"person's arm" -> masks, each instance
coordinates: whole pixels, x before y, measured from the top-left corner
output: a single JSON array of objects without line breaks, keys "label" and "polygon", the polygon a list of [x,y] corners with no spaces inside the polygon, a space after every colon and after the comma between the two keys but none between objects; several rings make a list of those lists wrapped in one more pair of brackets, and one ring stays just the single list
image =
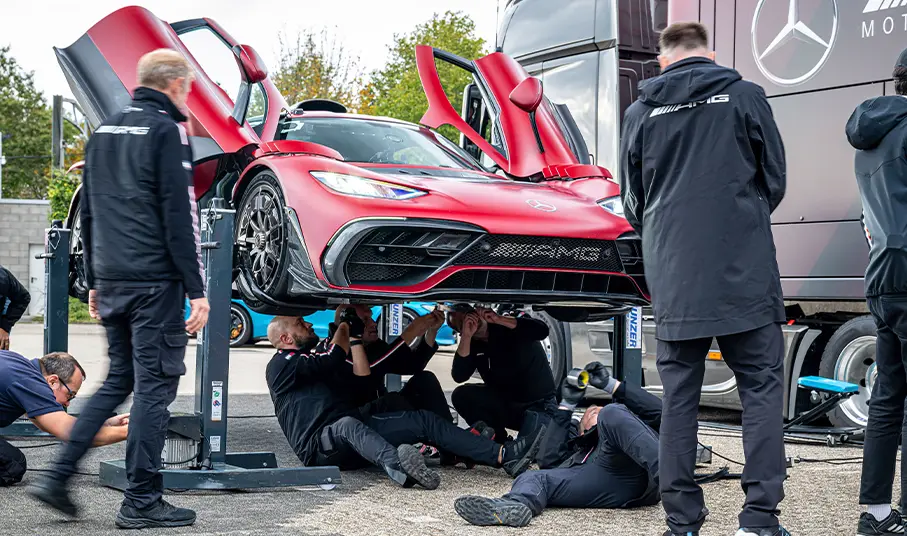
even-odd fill
[{"label": "person's arm", "polygon": [[759,168],[757,178],[761,188],[765,190],[770,208],[770,212],[774,212],[784,198],[786,190],[786,163],[785,150],[781,136],[774,119],[773,113],[762,88],[754,85],[752,97],[743,103],[748,107],[747,116],[749,118],[748,133],[752,150],[756,158],[756,162]]},{"label": "person's arm", "polygon": [[[0,328],[6,335],[7,341],[9,333],[15,324],[20,320],[28,306],[31,298],[29,293],[8,269],[2,268],[0,271],[0,297],[4,297],[9,300],[9,305],[0,317]],[[8,342],[5,348],[8,349]]]},{"label": "person's arm", "polygon": [[620,141],[620,173],[619,182],[621,199],[625,217],[637,233],[642,234],[642,225],[645,208],[645,195],[643,181],[640,137],[641,133],[641,118],[639,113],[634,109],[638,106],[632,106],[625,112],[623,130]]},{"label": "person's arm", "polygon": [[169,253],[183,281],[187,296],[191,300],[204,298],[203,267],[201,256],[198,213],[191,180],[191,162],[184,159],[188,149],[188,138],[180,126],[175,124],[168,124],[157,133],[157,178],[159,185],[161,211],[165,237]]},{"label": "person's arm", "polygon": [[462,330],[459,344],[453,359],[451,372],[452,378],[456,383],[462,383],[468,381],[475,372],[478,364],[476,359],[472,354],[471,343],[474,335],[478,328],[478,316],[473,313],[469,313],[463,320]]},{"label": "person's arm", "polygon": [[[54,411],[54,412],[43,414],[30,419],[39,429],[52,435],[61,440],[65,441],[69,440],[71,431],[77,419],[63,411]],[[126,440],[128,431],[128,425],[111,425],[105,423],[95,436],[92,445],[96,447],[108,445]]]},{"label": "person's arm", "polygon": [[302,353],[296,358],[294,375],[296,382],[314,382],[321,381],[327,376],[333,373],[346,362],[346,358],[350,353],[349,327],[342,323],[336,331],[329,346],[323,351],[318,351],[308,354]]}]

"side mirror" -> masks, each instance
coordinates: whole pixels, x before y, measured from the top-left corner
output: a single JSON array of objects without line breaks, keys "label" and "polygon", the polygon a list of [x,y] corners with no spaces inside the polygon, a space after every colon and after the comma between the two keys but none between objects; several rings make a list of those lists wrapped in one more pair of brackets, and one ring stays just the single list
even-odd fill
[{"label": "side mirror", "polygon": [[510,93],[509,98],[512,103],[522,110],[528,113],[532,113],[536,111],[542,102],[543,94],[542,82],[538,78],[530,77],[524,80]]},{"label": "side mirror", "polygon": [[237,45],[232,48],[234,55],[243,77],[243,81],[250,85],[258,83],[262,81],[268,76],[268,72],[267,68],[256,51],[250,45]]}]

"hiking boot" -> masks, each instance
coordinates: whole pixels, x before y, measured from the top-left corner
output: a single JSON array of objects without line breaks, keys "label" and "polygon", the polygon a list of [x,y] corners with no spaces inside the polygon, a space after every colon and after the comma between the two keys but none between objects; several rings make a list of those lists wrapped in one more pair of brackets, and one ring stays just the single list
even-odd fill
[{"label": "hiking boot", "polygon": [[516,440],[505,443],[503,447],[502,460],[502,467],[510,476],[515,478],[524,472],[533,461],[538,451],[546,426],[542,425],[526,435],[519,436]]},{"label": "hiking boot", "polygon": [[734,536],[792,536],[789,532],[781,526],[765,528],[754,528],[750,529],[741,527]]},{"label": "hiking boot", "polygon": [[406,444],[397,447],[398,457],[400,461],[400,465],[405,474],[425,489],[433,490],[439,487],[441,478],[438,473],[428,468],[422,455],[414,446]]},{"label": "hiking boot", "polygon": [[122,504],[115,521],[117,527],[123,529],[139,529],[161,527],[177,527],[193,525],[196,520],[196,513],[190,509],[175,507],[162,499],[152,505],[141,509]]},{"label": "hiking boot", "polygon": [[71,498],[65,482],[59,480],[53,479],[49,476],[42,475],[36,482],[29,486],[27,491],[31,496],[54,509],[66,515],[74,518],[78,516],[78,508]]},{"label": "hiking boot", "polygon": [[528,525],[533,517],[531,511],[526,505],[514,500],[502,498],[488,498],[477,496],[464,496],[455,500],[454,508],[458,515],[471,524],[481,526],[490,526],[501,525],[515,527],[523,527]]},{"label": "hiking boot", "polygon": [[904,522],[900,513],[896,510],[892,510],[890,514],[882,521],[877,520],[872,514],[865,512],[860,516],[856,536],[877,536],[904,535],[905,531]]}]

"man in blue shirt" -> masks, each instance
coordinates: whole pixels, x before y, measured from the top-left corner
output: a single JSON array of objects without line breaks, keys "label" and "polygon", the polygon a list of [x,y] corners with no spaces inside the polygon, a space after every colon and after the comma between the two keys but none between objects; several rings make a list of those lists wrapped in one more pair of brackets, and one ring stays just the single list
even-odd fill
[{"label": "man in blue shirt", "polygon": [[[76,396],[85,378],[84,370],[74,357],[64,352],[51,353],[39,359],[30,360],[14,352],[0,349],[0,428],[8,426],[24,415],[42,430],[62,440],[67,440],[76,418],[66,413],[65,409]],[[20,482],[26,470],[25,454],[0,437],[0,486],[7,486]],[[125,440],[127,435],[128,414],[110,418],[95,437],[94,446],[101,446]]]}]

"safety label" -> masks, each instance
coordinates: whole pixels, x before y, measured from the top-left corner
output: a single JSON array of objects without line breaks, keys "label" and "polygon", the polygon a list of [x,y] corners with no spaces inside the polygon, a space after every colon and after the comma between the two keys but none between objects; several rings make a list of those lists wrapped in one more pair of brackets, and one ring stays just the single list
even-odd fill
[{"label": "safety label", "polygon": [[389,307],[390,311],[389,318],[390,316],[389,336],[394,337],[399,336],[402,332],[402,324],[403,316],[402,314],[403,308],[402,304],[391,304]]},{"label": "safety label", "polygon": [[626,315],[626,349],[641,349],[641,307],[633,307]]},{"label": "safety label", "polygon": [[218,422],[222,420],[223,402],[223,381],[212,381],[211,412],[211,421]]},{"label": "safety label", "polygon": [[209,440],[210,452],[214,453],[221,451],[221,438],[220,434],[215,436],[209,436]]}]

